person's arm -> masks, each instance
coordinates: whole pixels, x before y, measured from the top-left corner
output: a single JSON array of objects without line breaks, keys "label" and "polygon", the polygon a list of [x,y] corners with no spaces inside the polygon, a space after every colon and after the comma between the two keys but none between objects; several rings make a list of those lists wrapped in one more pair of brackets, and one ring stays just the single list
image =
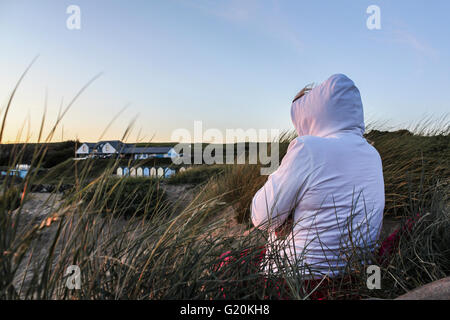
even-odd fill
[{"label": "person's arm", "polygon": [[266,183],[255,195],[252,201],[251,212],[252,222],[256,227],[273,231],[282,226],[289,216],[295,209],[298,203],[305,191],[307,183],[307,178],[311,171],[311,162],[308,154],[301,139],[298,138],[292,141],[284,158],[280,166],[274,173],[270,175]]}]

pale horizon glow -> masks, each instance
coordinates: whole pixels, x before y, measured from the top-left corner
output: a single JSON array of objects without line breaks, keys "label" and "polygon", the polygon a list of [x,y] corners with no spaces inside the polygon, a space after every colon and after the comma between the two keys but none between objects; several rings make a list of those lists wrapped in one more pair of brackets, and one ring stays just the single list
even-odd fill
[{"label": "pale horizon glow", "polygon": [[[52,141],[77,139],[82,142],[97,142],[110,122],[119,114],[101,139],[134,142],[169,142],[173,131],[183,128],[194,131],[194,121],[202,121],[204,129],[217,129],[225,135],[226,129],[293,130],[290,115],[290,101],[302,87],[310,83],[320,83],[334,73],[344,73],[352,79],[360,89],[367,123],[378,122],[381,128],[408,128],[428,116],[438,119],[449,113],[450,90],[450,76],[448,69],[450,58],[450,31],[447,18],[450,7],[449,1],[367,1],[363,0],[323,1],[231,0],[227,1],[185,0],[150,1],[54,0],[0,0],[0,37],[2,45],[0,52],[0,114],[2,118],[8,98],[20,76],[35,56],[39,57],[19,87],[7,118],[3,143],[36,139],[47,102],[45,137],[56,119],[61,107],[65,107],[85,84],[97,74],[104,73],[87,88],[70,109],[55,132]],[[373,4],[379,5],[381,12],[381,30],[370,30],[366,27],[367,7]],[[81,10],[81,30],[68,30],[66,8],[77,4]],[[127,139],[123,139],[126,128],[135,121]]]}]

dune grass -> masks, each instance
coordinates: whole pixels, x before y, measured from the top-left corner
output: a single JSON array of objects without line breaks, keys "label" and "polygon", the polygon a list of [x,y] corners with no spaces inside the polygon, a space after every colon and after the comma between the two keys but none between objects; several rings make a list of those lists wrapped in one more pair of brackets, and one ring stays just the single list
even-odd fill
[{"label": "dune grass", "polygon": [[167,183],[172,184],[200,184],[205,183],[214,176],[221,176],[226,169],[226,165],[201,165],[199,166],[191,167],[187,170],[183,172],[180,172],[176,174],[171,176],[167,181]]},{"label": "dune grass", "polygon": [[[309,287],[301,273],[294,276],[287,271],[265,281],[254,262],[267,238],[267,233],[252,228],[249,233],[230,235],[225,231],[226,221],[221,215],[222,207],[214,205],[215,198],[193,202],[179,213],[175,213],[170,206],[163,201],[155,206],[146,206],[145,199],[139,205],[144,214],[131,216],[127,219],[120,218],[121,212],[126,212],[130,201],[114,202],[116,195],[103,193],[110,182],[110,176],[106,173],[88,187],[98,193],[97,199],[87,196],[88,189],[78,190],[54,204],[47,216],[29,219],[21,209],[25,206],[26,200],[14,211],[2,205],[1,216],[1,274],[0,293],[2,298],[13,299],[242,299],[303,299],[312,297],[317,288]],[[369,297],[392,298],[418,286],[450,274],[448,229],[449,231],[448,191],[437,185],[435,190],[418,198],[411,199],[410,203],[404,211],[404,221],[420,212],[420,218],[409,233],[402,235],[398,251],[382,265],[382,290],[367,290],[365,267],[370,259],[363,257],[349,260],[350,278],[324,278],[327,298],[334,299],[365,298]],[[80,266],[82,283],[81,290],[70,290],[65,286],[67,279],[66,268],[71,265]],[[220,255],[228,249],[235,258],[220,268]],[[267,283],[279,283],[281,278],[288,284],[280,289]],[[105,213],[109,203],[115,203],[114,215]],[[116,179],[117,189],[127,179]],[[208,189],[206,184],[199,192],[197,199]],[[288,264],[282,257],[275,257],[282,264]],[[125,193],[130,200],[134,197],[134,193]],[[249,250],[247,255],[241,256],[243,250]],[[149,198],[153,191],[148,188],[147,193]]]},{"label": "dune grass", "polygon": [[[312,299],[316,292],[329,299],[393,298],[421,285],[450,275],[449,203],[448,166],[448,128],[437,134],[385,134],[369,133],[368,137],[382,154],[388,202],[386,214],[397,214],[408,231],[400,234],[397,251],[380,262],[376,252],[360,254],[361,248],[341,248],[350,253],[345,275],[336,278],[322,277],[320,286],[311,285],[300,268],[281,256],[270,257],[282,265],[291,266],[275,274],[263,275],[257,260],[269,236],[266,232],[252,228],[241,234],[228,234],[226,219],[223,215],[224,206],[233,206],[238,222],[248,225],[249,204],[254,193],[267,179],[259,174],[259,165],[228,165],[219,175],[215,175],[197,188],[194,200],[179,211],[163,197],[153,197],[158,190],[158,181],[143,183],[139,181],[130,189],[126,187],[127,179],[110,179],[118,164],[112,160],[104,170],[96,171],[92,161],[81,162],[73,171],[73,189],[63,197],[55,192],[42,206],[47,208],[44,214],[30,215],[29,211],[40,213],[42,208],[30,207],[33,196],[28,188],[39,180],[39,173],[45,154],[45,145],[36,144],[31,163],[31,171],[24,180],[11,175],[3,178],[0,206],[0,299],[298,299]],[[366,283],[366,266],[375,262],[381,267],[382,285],[381,290],[368,290]],[[70,275],[65,272],[70,265],[77,265],[81,272],[81,289],[69,289],[66,285]],[[25,148],[20,148],[12,153],[8,163],[11,168],[22,162]],[[288,134],[280,138],[281,157],[293,136]],[[51,177],[56,185],[65,183],[64,174]],[[60,122],[59,118],[44,141],[49,141]],[[4,113],[2,127],[6,124],[7,113],[12,100],[13,94]],[[230,251],[227,263],[219,256],[226,251]],[[129,213],[130,203],[137,209]],[[410,227],[411,218],[417,221]]]}]

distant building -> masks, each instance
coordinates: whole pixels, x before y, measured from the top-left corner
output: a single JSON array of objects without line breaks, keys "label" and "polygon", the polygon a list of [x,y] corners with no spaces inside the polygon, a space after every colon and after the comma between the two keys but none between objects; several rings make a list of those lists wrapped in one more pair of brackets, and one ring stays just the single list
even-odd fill
[{"label": "distant building", "polygon": [[178,156],[173,147],[138,147],[134,144],[127,144],[117,140],[113,140],[111,141],[102,141],[95,143],[83,143],[76,152],[76,158],[116,158],[118,157],[123,158],[141,159],[162,158],[174,158]]},{"label": "distant building", "polygon": [[136,168],[132,167],[131,168],[125,167],[118,167],[116,172],[116,176],[119,177],[127,176],[132,177],[153,177],[168,178],[173,175],[176,174],[176,170],[168,167],[160,167],[158,168],[154,167],[148,168],[150,167],[140,167]]}]

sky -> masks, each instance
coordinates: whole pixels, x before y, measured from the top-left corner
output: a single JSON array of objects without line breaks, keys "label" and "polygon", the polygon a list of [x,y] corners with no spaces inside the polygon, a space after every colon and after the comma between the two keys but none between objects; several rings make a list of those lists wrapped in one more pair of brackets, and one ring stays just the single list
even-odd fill
[{"label": "sky", "polygon": [[[101,139],[121,139],[129,126],[133,125],[126,141],[170,141],[173,131],[183,127],[193,132],[194,121],[202,121],[203,129],[215,128],[223,132],[227,129],[293,129],[290,117],[291,100],[301,88],[310,83],[319,84],[334,73],[344,73],[353,80],[361,92],[366,122],[392,128],[407,127],[428,116],[442,118],[450,109],[450,25],[448,21],[450,1],[385,1],[343,0],[339,1],[225,0],[135,0],[131,1],[119,0],[0,0],[0,115],[3,116],[9,97],[20,76],[35,56],[40,55],[20,85],[7,116],[3,142],[37,138],[43,114],[46,109],[46,122],[44,134],[48,133],[61,108],[66,106],[83,86],[99,73],[102,74],[79,97],[64,117],[52,141],[75,139],[92,142]],[[369,29],[366,23],[371,14],[365,11],[371,4],[380,7],[380,29]],[[80,29],[68,29],[67,22],[71,15],[66,11],[71,4],[80,7]]]}]

